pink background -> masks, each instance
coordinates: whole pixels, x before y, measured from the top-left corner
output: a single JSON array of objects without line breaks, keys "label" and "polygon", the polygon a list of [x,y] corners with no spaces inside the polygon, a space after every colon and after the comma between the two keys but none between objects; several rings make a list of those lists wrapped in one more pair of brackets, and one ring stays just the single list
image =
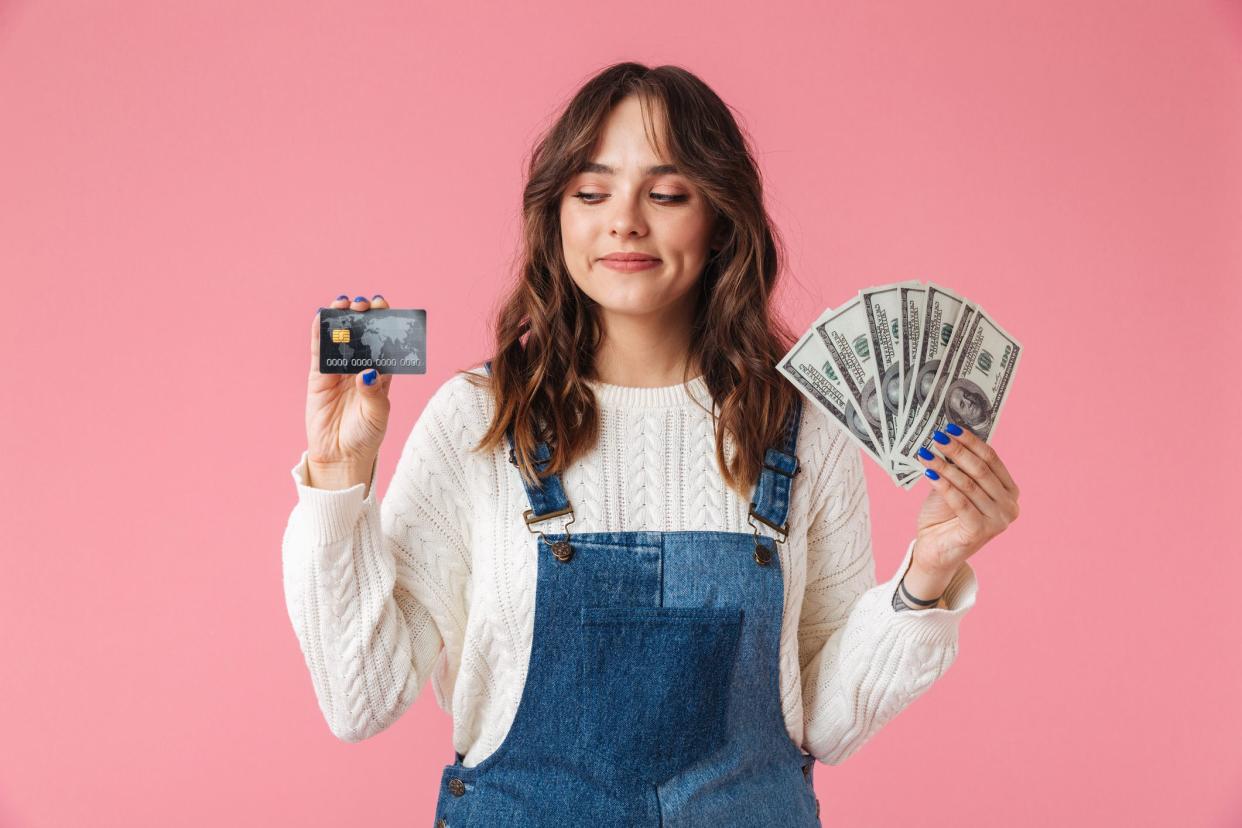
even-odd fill
[{"label": "pink background", "polygon": [[[580,3],[42,2],[0,2],[0,271],[9,312],[0,334],[11,367],[1,415],[0,826],[430,825],[441,766],[452,758],[449,721],[428,689],[393,728],[357,746],[335,740],[322,719],[282,601],[280,538],[296,493],[288,472],[305,445],[303,413],[309,318],[336,295],[385,293],[393,306],[429,309],[429,373],[393,384],[394,413],[378,476],[386,490],[400,445],[429,395],[450,373],[485,357],[486,321],[506,282],[517,237],[522,165],[536,133],[586,77],[617,59],[680,64],[699,74],[739,111],[759,150],[773,216],[790,243],[792,276],[781,299],[796,329],[866,285],[906,278],[939,280],[981,303],[1028,348],[994,442],[1023,489],[1023,518],[975,557],[980,599],[963,624],[959,659],[946,676],[841,767],[816,766],[826,826],[1242,825],[1242,564],[1237,536],[1242,215],[1242,9],[1227,2],[856,3],[624,4],[595,17]],[[868,465],[878,574],[885,580],[899,561],[927,486],[903,493]]]}]

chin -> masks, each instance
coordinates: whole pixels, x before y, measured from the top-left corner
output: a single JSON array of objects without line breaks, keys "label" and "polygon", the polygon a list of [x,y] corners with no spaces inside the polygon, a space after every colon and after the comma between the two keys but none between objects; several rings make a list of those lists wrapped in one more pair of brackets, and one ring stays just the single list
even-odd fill
[{"label": "chin", "polygon": [[599,303],[602,310],[607,313],[612,315],[643,316],[653,313],[659,310],[659,306],[647,303],[627,303],[623,302],[617,303]]}]

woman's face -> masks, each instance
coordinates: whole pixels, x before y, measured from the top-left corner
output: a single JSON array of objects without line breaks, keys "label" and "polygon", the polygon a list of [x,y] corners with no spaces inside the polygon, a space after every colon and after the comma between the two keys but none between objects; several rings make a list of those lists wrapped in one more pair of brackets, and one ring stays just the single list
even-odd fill
[{"label": "woman's face", "polygon": [[[564,257],[572,278],[581,290],[600,305],[605,315],[650,316],[661,319],[693,313],[694,288],[708,259],[713,210],[688,179],[670,170],[670,161],[657,155],[645,137],[639,100],[633,94],[618,104],[609,116],[588,168],[572,178],[561,199],[560,220]],[[630,271],[612,268],[602,259],[612,253],[641,253],[659,259],[652,266]],[[653,112],[655,134],[664,135],[662,114]]]}]

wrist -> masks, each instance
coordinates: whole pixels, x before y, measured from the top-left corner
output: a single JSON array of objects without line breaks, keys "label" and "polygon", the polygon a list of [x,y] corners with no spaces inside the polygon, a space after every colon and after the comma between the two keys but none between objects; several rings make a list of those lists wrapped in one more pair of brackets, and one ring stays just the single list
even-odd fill
[{"label": "wrist", "polygon": [[311,460],[308,456],[306,463],[308,484],[315,488],[330,490],[346,489],[359,484],[369,484],[376,460],[366,464],[353,461],[337,461],[323,462]]},{"label": "wrist", "polygon": [[921,584],[925,584],[942,592],[952,580],[961,567],[960,563],[952,569],[937,568],[923,565],[915,557],[908,568],[905,576],[907,585],[914,580]]},{"label": "wrist", "polygon": [[926,609],[944,607],[943,596],[955,573],[929,570],[912,563],[900,581],[894,595],[893,605],[895,609]]}]

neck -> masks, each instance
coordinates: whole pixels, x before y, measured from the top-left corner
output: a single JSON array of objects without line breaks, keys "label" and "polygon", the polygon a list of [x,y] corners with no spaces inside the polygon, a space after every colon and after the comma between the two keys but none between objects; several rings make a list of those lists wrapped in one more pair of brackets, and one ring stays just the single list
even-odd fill
[{"label": "neck", "polygon": [[643,317],[615,314],[604,311],[601,320],[601,341],[595,357],[595,370],[598,381],[615,385],[634,387],[657,387],[680,384],[699,375],[700,371],[691,354],[690,341],[692,318],[683,313],[670,313]]}]

